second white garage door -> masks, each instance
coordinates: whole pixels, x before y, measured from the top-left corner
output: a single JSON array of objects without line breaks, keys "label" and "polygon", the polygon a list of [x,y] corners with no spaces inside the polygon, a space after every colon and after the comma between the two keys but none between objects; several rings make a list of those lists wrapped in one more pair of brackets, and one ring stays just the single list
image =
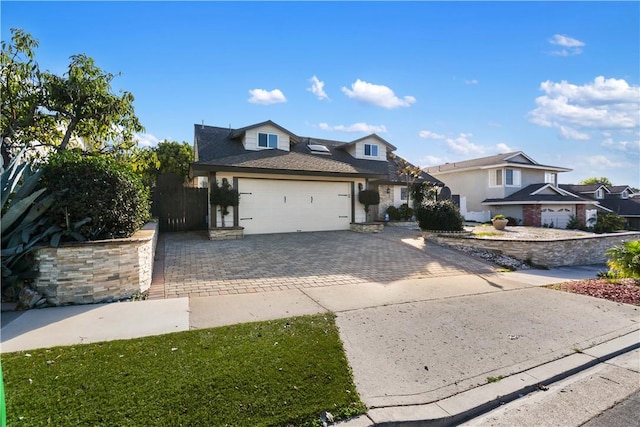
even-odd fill
[{"label": "second white garage door", "polygon": [[543,205],[541,211],[541,222],[543,226],[553,226],[553,228],[559,228],[564,229],[568,224],[572,215],[575,215],[574,205]]},{"label": "second white garage door", "polygon": [[240,193],[240,202],[238,207],[239,219],[239,225],[245,228],[244,233],[248,235],[255,234],[316,231],[345,230],[349,229],[351,217],[351,184],[346,182],[297,181],[240,178],[238,182],[238,189]]}]

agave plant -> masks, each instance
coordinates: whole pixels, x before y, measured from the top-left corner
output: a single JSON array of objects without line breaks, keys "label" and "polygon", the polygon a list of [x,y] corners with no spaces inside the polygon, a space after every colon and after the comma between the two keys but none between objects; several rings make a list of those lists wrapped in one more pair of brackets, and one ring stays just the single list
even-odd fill
[{"label": "agave plant", "polygon": [[46,227],[47,220],[42,216],[55,202],[55,195],[47,193],[45,188],[37,189],[41,175],[41,171],[34,171],[28,162],[21,162],[24,151],[13,159],[7,168],[1,172],[1,221],[0,230],[1,234],[2,286],[3,294],[10,293],[14,298],[25,280],[36,278],[37,272],[32,252],[40,247],[39,243],[46,242],[48,237],[58,230],[54,227]]}]

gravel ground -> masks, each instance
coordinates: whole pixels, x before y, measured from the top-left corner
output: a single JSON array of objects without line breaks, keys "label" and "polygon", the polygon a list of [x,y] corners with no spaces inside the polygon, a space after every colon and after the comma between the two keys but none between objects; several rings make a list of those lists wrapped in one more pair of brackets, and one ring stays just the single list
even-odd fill
[{"label": "gravel ground", "polygon": [[548,228],[517,226],[508,226],[503,230],[495,230],[492,225],[480,224],[479,225],[465,226],[465,230],[474,233],[477,238],[490,239],[546,240],[562,239],[593,235],[593,233],[577,230],[572,230]]}]

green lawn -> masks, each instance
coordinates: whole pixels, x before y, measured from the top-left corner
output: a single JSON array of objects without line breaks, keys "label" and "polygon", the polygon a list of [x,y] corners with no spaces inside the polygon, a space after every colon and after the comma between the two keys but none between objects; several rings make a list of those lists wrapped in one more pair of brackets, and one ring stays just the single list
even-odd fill
[{"label": "green lawn", "polygon": [[176,333],[155,337],[71,346],[3,354],[2,358],[9,425],[102,426],[254,426],[319,425],[319,415],[327,410],[337,418],[364,413],[365,409],[357,394],[332,314],[323,314],[265,322]]}]

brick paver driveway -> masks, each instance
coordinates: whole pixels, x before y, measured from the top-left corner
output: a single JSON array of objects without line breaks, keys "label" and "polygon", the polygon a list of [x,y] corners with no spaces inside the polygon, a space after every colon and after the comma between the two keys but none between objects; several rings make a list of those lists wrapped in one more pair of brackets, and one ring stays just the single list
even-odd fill
[{"label": "brick paver driveway", "polygon": [[161,236],[159,252],[164,252],[164,262],[157,263],[162,270],[164,282],[164,292],[159,292],[157,280],[152,287],[152,298],[221,295],[371,282],[387,283],[399,280],[473,273],[484,273],[494,271],[493,266],[469,257],[462,253],[423,241],[419,230],[400,227],[388,227],[380,234],[364,234],[347,231],[300,233],[245,236],[244,240],[220,241],[209,241],[204,233],[166,233]]}]

